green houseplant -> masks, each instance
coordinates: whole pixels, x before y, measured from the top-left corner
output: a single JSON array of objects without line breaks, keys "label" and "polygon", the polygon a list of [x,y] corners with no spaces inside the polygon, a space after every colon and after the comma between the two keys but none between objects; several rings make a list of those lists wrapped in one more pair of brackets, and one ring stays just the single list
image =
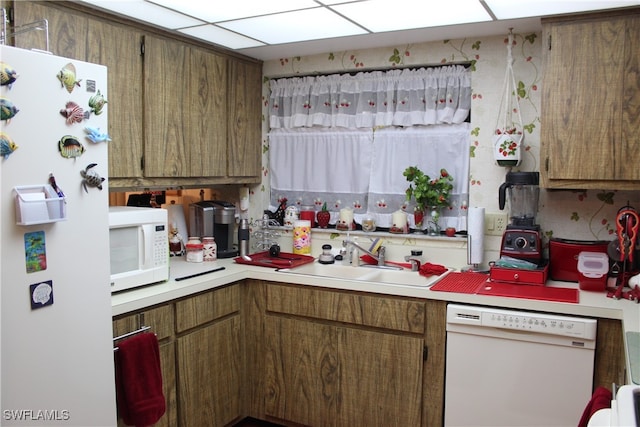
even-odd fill
[{"label": "green houseplant", "polygon": [[426,210],[431,210],[431,216],[435,227],[434,234],[439,233],[438,219],[442,208],[449,206],[450,193],[453,188],[453,178],[444,167],[440,171],[440,175],[434,179],[427,175],[416,166],[406,167],[403,175],[410,184],[406,190],[406,200],[409,201],[413,198],[416,204],[416,225],[421,227],[421,220]]}]

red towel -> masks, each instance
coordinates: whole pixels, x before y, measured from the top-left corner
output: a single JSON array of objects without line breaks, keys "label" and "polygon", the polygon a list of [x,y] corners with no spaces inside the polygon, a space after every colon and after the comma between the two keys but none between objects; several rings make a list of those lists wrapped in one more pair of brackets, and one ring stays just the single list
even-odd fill
[{"label": "red towel", "polygon": [[600,409],[611,408],[612,394],[607,388],[601,386],[596,389],[586,407],[579,422],[578,427],[586,427],[592,415]]},{"label": "red towel", "polygon": [[119,415],[127,426],[145,427],[155,424],[162,416],[166,409],[165,398],[163,393],[158,341],[154,333],[141,333],[119,343],[116,353],[116,391]]},{"label": "red towel", "polygon": [[447,268],[441,265],[429,263],[427,263],[429,262],[425,263],[420,266],[419,273],[424,276],[439,275],[440,275],[447,271]]}]

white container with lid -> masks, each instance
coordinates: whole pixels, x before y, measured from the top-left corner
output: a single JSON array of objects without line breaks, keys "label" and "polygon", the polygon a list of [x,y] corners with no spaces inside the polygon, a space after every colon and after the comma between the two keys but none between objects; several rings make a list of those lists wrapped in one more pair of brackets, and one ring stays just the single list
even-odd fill
[{"label": "white container with lid", "polygon": [[584,251],[579,253],[578,260],[577,269],[579,273],[579,286],[581,290],[604,291],[606,287],[607,277],[609,269],[609,258],[607,254],[598,252],[586,252]]}]

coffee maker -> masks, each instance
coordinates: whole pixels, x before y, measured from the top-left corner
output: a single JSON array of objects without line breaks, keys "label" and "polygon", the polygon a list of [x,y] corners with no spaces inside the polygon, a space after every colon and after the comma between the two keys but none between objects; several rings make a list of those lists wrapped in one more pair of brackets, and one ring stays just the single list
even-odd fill
[{"label": "coffee maker", "polygon": [[213,236],[217,245],[217,254],[218,258],[230,258],[238,255],[237,245],[234,244],[235,212],[235,205],[224,201],[212,200],[210,201],[202,201],[190,204],[189,209],[189,222],[190,230],[189,235],[202,238]]},{"label": "coffee maker", "polygon": [[528,261],[539,265],[543,265],[540,228],[536,221],[536,216],[539,198],[539,172],[508,172],[505,181],[499,188],[499,206],[502,211],[508,198],[511,221],[503,235],[500,255]]}]

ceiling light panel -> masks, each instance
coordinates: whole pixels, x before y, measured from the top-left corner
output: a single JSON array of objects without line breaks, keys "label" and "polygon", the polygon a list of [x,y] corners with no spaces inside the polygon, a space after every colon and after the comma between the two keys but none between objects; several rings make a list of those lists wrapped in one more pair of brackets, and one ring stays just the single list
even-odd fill
[{"label": "ceiling light panel", "polygon": [[309,8],[317,7],[319,4],[312,0],[239,0],[223,1],[181,0],[148,0],[150,1],[195,17],[197,17],[208,22],[217,22],[243,18],[252,17]]},{"label": "ceiling light panel", "polygon": [[640,0],[521,0],[517,1],[509,0],[484,0],[487,5],[498,19],[513,19],[526,17],[543,16],[590,11],[640,5]]},{"label": "ceiling light panel", "polygon": [[150,23],[160,27],[172,29],[180,28],[198,25],[202,25],[203,21],[178,13],[176,13],[163,7],[141,0],[83,0],[84,2],[113,12],[119,14]]},{"label": "ceiling light panel", "polygon": [[317,8],[232,21],[218,24],[223,27],[269,44],[277,44],[356,35],[367,33],[363,29],[325,8],[319,7]]},{"label": "ceiling light panel", "polygon": [[436,1],[414,0],[370,0],[366,1],[330,6],[337,12],[356,22],[373,32],[381,32],[440,26],[489,21],[492,19],[478,0],[450,0]]},{"label": "ceiling light panel", "polygon": [[242,35],[208,24],[195,27],[180,29],[179,31],[185,34],[210,42],[232,49],[239,49],[262,46],[265,44]]}]

